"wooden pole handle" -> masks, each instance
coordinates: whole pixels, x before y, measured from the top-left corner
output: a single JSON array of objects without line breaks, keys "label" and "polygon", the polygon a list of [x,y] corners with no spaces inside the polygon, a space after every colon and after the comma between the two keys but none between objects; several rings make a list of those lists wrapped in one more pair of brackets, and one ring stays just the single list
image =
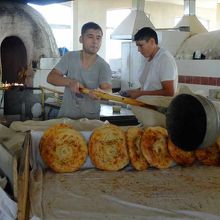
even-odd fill
[{"label": "wooden pole handle", "polygon": [[142,107],[147,107],[152,108],[152,106],[138,100],[130,98],[124,97],[117,95],[115,95],[101,91],[97,90],[92,90],[85,88],[80,88],[80,91],[85,94],[89,94],[91,92],[97,96],[97,97],[102,98],[108,100],[112,100],[114,101],[123,103]]}]

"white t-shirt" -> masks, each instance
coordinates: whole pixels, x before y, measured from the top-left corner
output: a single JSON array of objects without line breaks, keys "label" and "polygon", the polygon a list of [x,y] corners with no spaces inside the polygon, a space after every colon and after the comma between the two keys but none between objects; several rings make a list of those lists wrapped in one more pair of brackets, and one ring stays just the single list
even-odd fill
[{"label": "white t-shirt", "polygon": [[146,60],[140,70],[141,74],[139,80],[141,86],[141,90],[151,91],[158,90],[162,89],[162,85],[161,82],[170,80],[174,80],[174,85],[175,91],[177,90],[178,76],[178,72],[176,63],[174,58],[169,51],[162,48],[160,48],[155,55],[151,61]]}]

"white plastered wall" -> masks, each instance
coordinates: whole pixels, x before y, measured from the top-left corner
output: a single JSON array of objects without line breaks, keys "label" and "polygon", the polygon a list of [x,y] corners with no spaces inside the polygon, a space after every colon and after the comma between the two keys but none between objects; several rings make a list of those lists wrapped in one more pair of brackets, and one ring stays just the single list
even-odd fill
[{"label": "white plastered wall", "polygon": [[[74,0],[73,7],[74,12],[75,16],[74,21],[74,30],[73,49],[80,49],[81,47],[78,39],[79,39],[81,27],[85,22],[92,21],[97,22],[103,29],[104,34],[102,46],[99,53],[102,57],[105,57],[106,49],[105,37],[106,21],[106,13],[108,10],[132,8],[132,0],[124,0],[120,1],[112,0],[93,0],[91,5],[91,0]],[[145,1],[145,13],[150,14],[150,19],[156,28],[173,28],[175,24],[174,21],[176,17],[182,17],[183,13],[184,13],[184,9],[183,5],[179,5],[157,2]],[[216,10],[212,9],[197,8],[196,12],[199,17],[204,17],[210,21],[210,28],[215,30],[216,20],[216,14],[215,16]]]}]

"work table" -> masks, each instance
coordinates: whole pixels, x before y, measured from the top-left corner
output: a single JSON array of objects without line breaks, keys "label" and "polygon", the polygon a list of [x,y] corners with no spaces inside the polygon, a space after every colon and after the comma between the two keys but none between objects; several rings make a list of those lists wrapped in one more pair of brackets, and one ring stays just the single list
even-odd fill
[{"label": "work table", "polygon": [[[219,212],[220,195],[219,184],[220,186],[219,170],[219,166],[205,166],[196,162],[193,166],[187,167],[175,164],[171,167],[167,169],[159,169],[152,167],[147,168],[147,170],[137,172],[132,169],[130,165],[117,172],[106,172],[98,170],[94,168],[83,169],[73,173],[64,174],[51,172],[50,170],[33,169],[29,170],[30,166],[29,161],[40,162],[37,160],[30,160],[30,155],[35,155],[34,151],[29,152],[31,145],[38,142],[27,139],[24,143],[21,160],[28,169],[21,169],[19,180],[20,184],[18,190],[25,194],[19,197],[19,208],[24,208],[24,213],[29,213],[28,207],[32,207],[30,213],[41,217],[41,219],[56,219],[54,216],[58,216],[57,219],[75,219],[82,216],[83,219],[101,219],[105,218],[114,219],[141,219],[145,218],[156,219],[209,219],[219,219],[220,211]],[[0,128],[2,139],[9,137],[13,138],[19,133],[25,134],[26,131],[41,132],[53,124],[59,123],[63,120],[68,122],[77,128],[85,128],[89,131],[100,125],[100,121],[68,121],[67,119],[58,119],[60,120],[14,122],[9,128],[5,127]],[[17,163],[15,168],[10,166],[11,171],[16,170],[15,175],[17,178]],[[30,199],[30,206],[26,206],[27,202],[27,198]],[[17,190],[17,182],[13,180],[14,184]],[[1,158],[5,156],[1,154],[0,161],[5,161]],[[39,149],[37,145],[31,149]],[[32,168],[38,167],[37,163]],[[28,178],[21,179],[26,175]],[[40,136],[33,135],[35,138]],[[110,110],[112,106],[106,109]],[[28,134],[26,137],[31,138]]]},{"label": "work table", "polygon": [[[134,114],[131,110],[127,108],[122,106],[120,112],[113,112],[113,105],[103,104],[101,104],[100,120],[105,121],[107,120],[108,121],[111,123],[118,125],[124,126],[131,125],[135,125],[139,124],[139,123]],[[55,116],[51,116],[52,111],[53,109],[57,109],[57,111],[60,107],[60,104],[56,102],[45,102],[45,108],[46,116],[45,114],[46,119],[51,119]]]}]

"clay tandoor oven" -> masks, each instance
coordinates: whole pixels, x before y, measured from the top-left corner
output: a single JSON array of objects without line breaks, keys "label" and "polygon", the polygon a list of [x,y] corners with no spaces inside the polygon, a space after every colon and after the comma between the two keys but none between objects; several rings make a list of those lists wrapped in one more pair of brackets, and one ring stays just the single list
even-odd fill
[{"label": "clay tandoor oven", "polygon": [[[34,69],[36,68],[38,62],[41,57],[58,57],[59,55],[57,46],[52,32],[49,25],[41,15],[29,5],[21,3],[16,3],[9,1],[0,2],[0,71],[1,69],[0,75],[2,83],[22,83],[29,88],[33,86]],[[4,115],[21,115],[23,110],[24,112],[29,115],[31,106],[33,102],[33,90],[22,90],[18,88],[15,88],[9,91],[4,91],[2,99],[2,103],[4,107]]]}]

